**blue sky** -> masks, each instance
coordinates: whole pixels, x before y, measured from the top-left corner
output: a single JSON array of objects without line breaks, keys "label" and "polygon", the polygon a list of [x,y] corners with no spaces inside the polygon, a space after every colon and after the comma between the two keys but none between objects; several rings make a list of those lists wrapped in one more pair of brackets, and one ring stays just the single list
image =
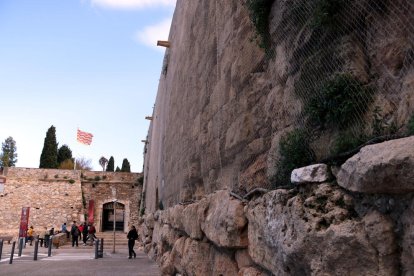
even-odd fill
[{"label": "blue sky", "polygon": [[[133,172],[141,172],[143,160],[143,144],[149,124],[145,117],[152,114],[165,49],[156,47],[156,40],[167,40],[172,17],[176,0],[0,0],[0,111],[1,115],[0,130],[0,141],[2,142],[11,135],[17,143],[18,167],[38,167],[41,153],[47,129],[53,124],[56,128],[56,134],[59,145],[67,144],[72,150],[75,157],[91,159],[94,170],[101,170],[98,161],[101,156],[115,157],[115,166],[121,167],[123,158],[128,158]],[[85,146],[76,142],[76,131],[78,127],[82,130],[93,134],[94,138],[91,146]]]}]

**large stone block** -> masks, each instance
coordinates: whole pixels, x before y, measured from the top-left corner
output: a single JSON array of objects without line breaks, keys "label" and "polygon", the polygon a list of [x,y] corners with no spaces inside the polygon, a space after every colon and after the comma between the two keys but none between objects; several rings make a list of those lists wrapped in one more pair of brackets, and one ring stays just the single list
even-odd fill
[{"label": "large stone block", "polygon": [[369,193],[401,193],[414,192],[414,136],[390,141],[374,145],[367,146],[361,149],[359,153],[347,160],[338,173],[337,180],[339,185],[349,190],[358,192]]},{"label": "large stone block", "polygon": [[244,211],[244,206],[241,201],[230,197],[228,191],[222,190],[210,195],[208,198],[210,202],[205,221],[200,226],[208,239],[220,247],[237,248],[244,248],[248,246],[247,229],[247,220]]},{"label": "large stone block", "polygon": [[315,164],[308,166],[304,167],[293,170],[291,174],[291,182],[294,183],[298,184],[307,183],[320,183],[328,181],[331,177],[330,170],[329,172],[329,167],[325,164]]},{"label": "large stone block", "polygon": [[249,253],[253,261],[276,275],[399,275],[398,256],[395,244],[395,234],[390,229],[390,222],[386,217],[376,214],[367,215],[362,221],[354,218],[345,205],[344,195],[340,189],[325,184],[314,188],[315,190],[303,195],[288,191],[273,191],[249,204],[247,216],[249,220]]}]

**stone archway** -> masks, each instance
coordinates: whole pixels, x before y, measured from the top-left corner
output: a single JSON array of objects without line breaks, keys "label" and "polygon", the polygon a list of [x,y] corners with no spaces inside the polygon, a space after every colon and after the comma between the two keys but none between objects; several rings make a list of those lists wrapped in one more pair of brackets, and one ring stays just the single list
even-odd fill
[{"label": "stone archway", "polygon": [[[114,218],[115,220],[115,230],[118,231],[124,231],[125,219],[125,205],[121,203],[108,202],[104,204],[103,203],[102,212],[102,231],[113,231],[114,223]],[[116,203],[116,208],[115,206]],[[115,217],[114,215],[115,212]]]},{"label": "stone archway", "polygon": [[[104,224],[104,213],[106,212],[104,208],[104,207],[108,208],[106,210],[110,209],[110,204],[113,204],[113,201],[111,199],[107,198],[108,199],[96,202],[96,219],[95,223],[96,223],[97,230],[101,232],[106,231],[110,231],[108,230],[103,230],[105,229]],[[121,223],[118,223],[117,231],[120,231],[127,232],[130,221],[130,205],[129,201],[119,200],[118,200],[117,204],[117,208],[123,206],[123,226],[122,228]],[[113,228],[114,227],[111,227],[111,232]],[[112,222],[113,224],[113,219]]]}]

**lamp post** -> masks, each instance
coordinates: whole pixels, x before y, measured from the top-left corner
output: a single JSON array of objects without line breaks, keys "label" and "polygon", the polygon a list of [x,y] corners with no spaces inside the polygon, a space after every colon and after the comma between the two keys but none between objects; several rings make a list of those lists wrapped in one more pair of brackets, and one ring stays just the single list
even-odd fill
[{"label": "lamp post", "polygon": [[115,237],[116,221],[116,209],[117,199],[114,199],[113,201],[114,205],[114,209],[113,224],[113,248],[112,253],[115,253]]}]

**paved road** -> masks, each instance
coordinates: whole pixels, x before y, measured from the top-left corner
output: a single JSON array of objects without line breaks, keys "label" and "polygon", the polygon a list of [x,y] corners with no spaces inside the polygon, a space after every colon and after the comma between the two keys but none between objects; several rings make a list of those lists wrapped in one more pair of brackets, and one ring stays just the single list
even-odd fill
[{"label": "paved road", "polygon": [[12,264],[9,264],[10,256],[10,246],[5,244],[0,262],[0,275],[55,276],[78,275],[101,275],[105,276],[114,275],[140,275],[151,276],[160,275],[159,269],[155,262],[149,260],[145,253],[136,250],[137,254],[137,259],[128,259],[127,249],[121,248],[116,250],[115,254],[110,253],[111,249],[104,250],[104,257],[100,259],[94,259],[94,251],[91,246],[74,248],[67,246],[52,250],[52,256],[47,258],[47,250],[44,248],[39,248],[38,260],[33,262],[33,247],[28,246],[24,249],[21,257],[17,257],[17,250]]}]

